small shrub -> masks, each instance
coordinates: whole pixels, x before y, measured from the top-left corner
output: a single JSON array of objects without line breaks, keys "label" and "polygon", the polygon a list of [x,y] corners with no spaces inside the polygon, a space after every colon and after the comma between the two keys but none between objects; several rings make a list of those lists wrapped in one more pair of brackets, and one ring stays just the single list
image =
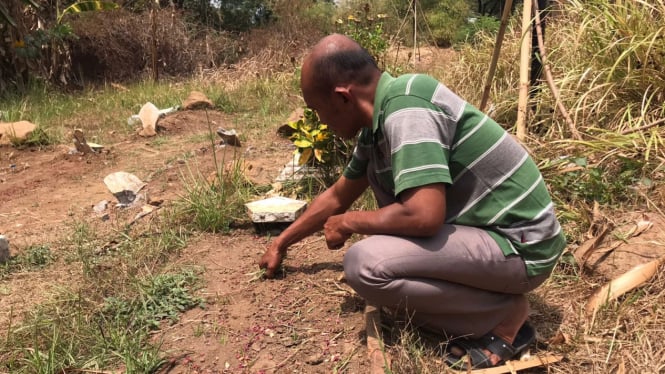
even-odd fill
[{"label": "small shrub", "polygon": [[324,187],[332,185],[337,178],[343,167],[349,162],[353,148],[353,142],[344,140],[336,136],[328,129],[327,125],[322,123],[315,111],[305,107],[304,114],[299,120],[287,123],[295,131],[290,138],[296,147],[295,153],[299,155],[299,164],[310,166],[321,172],[322,183]]},{"label": "small shrub", "polygon": [[471,15],[471,10],[466,2],[460,1],[444,0],[428,8],[425,13],[426,19],[429,25],[433,37],[437,45],[441,47],[449,47],[455,44],[466,40],[467,27],[468,19]]},{"label": "small shrub", "polygon": [[477,34],[482,33],[486,33],[492,35],[496,34],[499,28],[500,24],[500,20],[494,17],[488,16],[481,16],[468,19],[465,27],[461,29],[461,33],[455,39],[459,41],[461,40],[475,42]]},{"label": "small shrub", "polygon": [[340,19],[336,21],[338,28],[338,32],[348,36],[356,41],[372,55],[380,66],[384,65],[384,61],[383,57],[388,48],[388,40],[384,31],[383,22],[387,15],[382,13],[376,14],[370,13],[370,8],[369,4],[365,4],[362,9],[346,17],[346,20]]},{"label": "small shrub", "polygon": [[30,147],[40,147],[49,145],[53,144],[57,142],[57,140],[41,127],[37,127],[26,139],[11,138],[10,140],[13,146],[19,149]]}]

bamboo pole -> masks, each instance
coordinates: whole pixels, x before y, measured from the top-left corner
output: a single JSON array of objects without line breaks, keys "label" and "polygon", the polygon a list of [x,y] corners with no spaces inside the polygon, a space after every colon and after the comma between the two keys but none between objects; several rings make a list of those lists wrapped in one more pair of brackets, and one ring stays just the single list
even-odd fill
[{"label": "bamboo pole", "polygon": [[524,1],[522,24],[522,40],[520,56],[520,78],[519,97],[517,118],[516,125],[516,136],[519,141],[524,141],[526,134],[526,120],[528,101],[529,79],[529,73],[531,53],[531,45],[532,41],[531,32],[532,1]]},{"label": "bamboo pole", "polygon": [[560,99],[560,94],[554,82],[549,63],[545,47],[538,5],[538,0],[533,0],[533,7],[535,18],[536,31],[540,56],[545,73],[548,85],[555,99],[556,105],[564,118],[567,124],[572,137],[577,140],[581,140],[581,136],[577,130],[575,125],[562,102]]},{"label": "bamboo pole", "polygon": [[497,36],[489,70],[482,97],[479,110],[484,111],[488,101],[491,87],[497,64],[504,36],[512,6],[513,0],[506,0],[503,11],[500,25]]}]

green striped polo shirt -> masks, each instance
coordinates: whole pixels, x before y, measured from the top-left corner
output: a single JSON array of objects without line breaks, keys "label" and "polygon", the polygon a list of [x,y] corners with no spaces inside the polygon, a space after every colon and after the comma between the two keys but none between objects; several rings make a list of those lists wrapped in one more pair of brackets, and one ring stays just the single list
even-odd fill
[{"label": "green striped polo shirt", "polygon": [[343,173],[346,177],[352,179],[367,175],[380,207],[397,201],[397,196],[406,189],[441,182],[446,184],[446,223],[483,228],[495,239],[505,255],[517,254],[523,258],[530,276],[551,272],[566,243],[565,238],[555,214],[552,201],[539,170],[524,148],[493,120],[462,99],[434,78],[420,74],[409,74],[394,78],[384,72],[377,87],[374,105],[373,129],[364,128],[361,132],[351,161]]}]

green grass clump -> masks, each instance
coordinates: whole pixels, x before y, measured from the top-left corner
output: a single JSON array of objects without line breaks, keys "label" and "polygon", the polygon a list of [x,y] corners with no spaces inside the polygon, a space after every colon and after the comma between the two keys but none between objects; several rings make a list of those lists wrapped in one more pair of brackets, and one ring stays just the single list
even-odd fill
[{"label": "green grass clump", "polygon": [[13,373],[53,373],[74,368],[94,370],[116,368],[123,368],[128,372],[144,373],[153,372],[166,362],[158,343],[151,342],[149,332],[159,327],[161,320],[175,321],[180,312],[203,305],[203,300],[193,294],[199,277],[190,269],[177,273],[156,275],[137,280],[133,288],[127,295],[107,297],[99,308],[92,295],[65,291],[56,297],[56,301],[42,305],[29,313],[21,325],[9,331],[4,344],[0,346],[0,357],[3,363],[0,368]]},{"label": "green grass clump", "polygon": [[193,288],[198,278],[193,271],[189,270],[176,274],[162,274],[142,280],[136,286],[138,291],[134,298],[126,298],[110,297],[105,299],[101,312],[106,318],[117,319],[131,327],[155,329],[159,327],[161,320],[167,320],[171,322],[176,322],[180,313],[197,306],[203,307],[203,299],[192,294]]},{"label": "green grass clump", "polygon": [[48,245],[32,245],[24,250],[18,255],[12,257],[4,264],[0,265],[0,279],[4,278],[12,273],[23,271],[38,270],[50,264],[55,260],[55,256]]}]

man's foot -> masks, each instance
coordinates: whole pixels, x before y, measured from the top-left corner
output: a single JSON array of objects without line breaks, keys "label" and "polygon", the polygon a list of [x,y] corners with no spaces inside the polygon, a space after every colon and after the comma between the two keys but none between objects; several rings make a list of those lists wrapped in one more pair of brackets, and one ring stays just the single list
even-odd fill
[{"label": "man's foot", "polygon": [[[532,328],[525,323],[528,316],[528,301],[524,295],[519,295],[515,299],[513,308],[506,318],[489,333],[476,341],[470,347],[468,343],[454,345],[450,347],[450,353],[459,360],[466,354],[470,355],[474,367],[479,364],[478,360],[483,361],[483,367],[491,367],[497,365],[521,352],[524,348],[532,343],[535,338]],[[469,353],[473,350],[473,354]]]},{"label": "man's foot", "polygon": [[[461,355],[456,355],[451,352],[446,358],[446,361],[450,367],[463,370],[468,369],[470,364],[472,369],[495,367],[517,356],[535,341],[535,330],[526,322],[520,329],[516,336],[513,343],[509,343],[490,332],[478,340],[460,340],[454,342],[458,349],[462,349],[464,353]],[[494,360],[495,356],[498,360]]]}]

